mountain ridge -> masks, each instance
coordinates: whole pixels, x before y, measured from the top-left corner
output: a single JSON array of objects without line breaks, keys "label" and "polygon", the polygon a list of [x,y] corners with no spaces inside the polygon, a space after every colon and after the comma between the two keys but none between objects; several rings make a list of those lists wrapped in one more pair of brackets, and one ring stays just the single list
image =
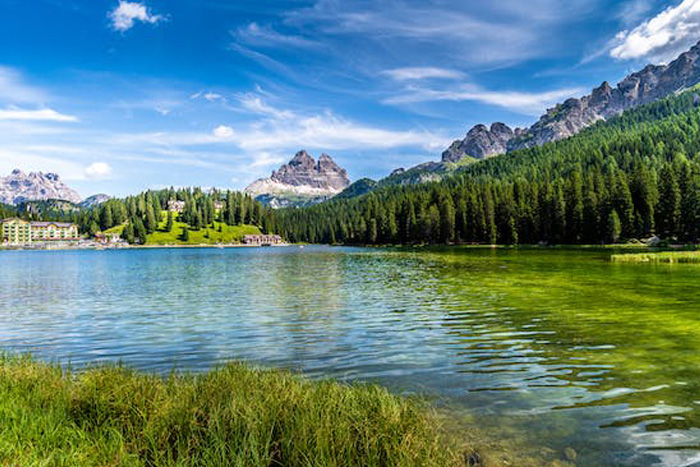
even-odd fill
[{"label": "mountain ridge", "polygon": [[14,169],[9,176],[4,177],[0,177],[0,202],[11,205],[16,205],[28,201],[37,201],[53,199],[68,201],[76,204],[80,203],[82,199],[78,193],[63,182],[59,176],[54,173],[32,172],[26,174],[19,169]]},{"label": "mountain ridge", "polygon": [[466,155],[480,159],[548,143],[570,137],[600,120],[606,120],[625,111],[684,90],[700,82],[700,41],[666,65],[648,65],[641,70],[628,75],[613,88],[607,80],[592,90],[590,94],[577,98],[570,98],[549,109],[531,126],[525,129],[519,128],[513,129],[501,122],[496,122],[489,128],[482,124],[477,125],[470,129],[464,139],[455,141],[442,154],[442,162],[456,162]]}]

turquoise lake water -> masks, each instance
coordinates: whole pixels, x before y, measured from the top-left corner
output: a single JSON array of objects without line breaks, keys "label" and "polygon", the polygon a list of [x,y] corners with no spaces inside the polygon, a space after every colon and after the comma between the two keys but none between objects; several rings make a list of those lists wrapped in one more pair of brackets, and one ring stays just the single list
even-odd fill
[{"label": "turquoise lake water", "polygon": [[577,465],[700,465],[700,265],[613,264],[608,261],[610,251],[552,250],[304,248],[288,247],[252,249],[159,249],[96,251],[0,251],[0,349],[34,354],[74,365],[119,360],[134,367],[163,373],[175,369],[201,371],[230,360],[243,360],[262,365],[298,369],[310,377],[377,382],[400,394],[422,394],[454,418],[477,423],[486,434],[527,447],[529,455],[558,459],[567,447],[575,450]]}]

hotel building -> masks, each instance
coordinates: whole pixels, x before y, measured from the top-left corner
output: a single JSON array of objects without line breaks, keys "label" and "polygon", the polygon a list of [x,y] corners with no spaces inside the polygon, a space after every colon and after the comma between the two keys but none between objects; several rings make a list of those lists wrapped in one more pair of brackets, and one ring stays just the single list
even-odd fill
[{"label": "hotel building", "polygon": [[75,241],[80,239],[78,228],[76,224],[61,222],[32,222],[17,218],[0,219],[0,237],[3,244],[18,245],[28,244],[38,242],[60,242]]}]

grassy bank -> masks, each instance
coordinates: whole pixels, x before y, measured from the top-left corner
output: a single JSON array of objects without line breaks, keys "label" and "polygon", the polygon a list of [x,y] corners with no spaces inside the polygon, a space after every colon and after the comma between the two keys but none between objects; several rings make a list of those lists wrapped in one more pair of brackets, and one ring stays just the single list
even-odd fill
[{"label": "grassy bank", "polygon": [[[147,236],[146,245],[182,245],[223,244],[232,244],[241,243],[245,235],[256,235],[261,233],[260,229],[256,226],[250,225],[239,225],[231,226],[224,223],[216,222],[211,226],[197,230],[191,229],[184,223],[175,220],[171,231],[166,231],[166,221],[162,220],[158,230]],[[106,233],[121,235],[124,225],[112,228],[106,231]],[[188,227],[188,238],[185,242],[183,238],[183,230]]]},{"label": "grassy bank", "polygon": [[437,423],[427,408],[418,402],[394,396],[381,387],[360,385],[349,386],[331,382],[312,382],[286,372],[252,369],[236,363],[201,375],[174,375],[164,378],[113,366],[92,369],[76,374],[64,371],[58,366],[35,362],[29,358],[0,357],[0,465],[85,466],[434,466],[463,465],[464,459],[446,446]]},{"label": "grassy bank", "polygon": [[669,251],[667,252],[644,253],[630,254],[619,254],[611,256],[611,261],[619,263],[700,263],[700,251]]}]

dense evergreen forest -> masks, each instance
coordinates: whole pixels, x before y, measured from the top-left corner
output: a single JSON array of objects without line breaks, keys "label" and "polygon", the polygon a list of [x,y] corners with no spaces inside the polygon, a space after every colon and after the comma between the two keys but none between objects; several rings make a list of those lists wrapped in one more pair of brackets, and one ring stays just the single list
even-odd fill
[{"label": "dense evergreen forest", "polygon": [[275,229],[289,240],[295,242],[363,244],[402,244],[467,242],[511,244],[598,244],[657,236],[694,243],[700,236],[700,111],[693,90],[627,112],[607,122],[601,122],[570,139],[496,157],[466,166],[454,176],[441,182],[409,186],[384,187],[360,197],[334,200],[308,208],[282,210],[275,213]]}]

